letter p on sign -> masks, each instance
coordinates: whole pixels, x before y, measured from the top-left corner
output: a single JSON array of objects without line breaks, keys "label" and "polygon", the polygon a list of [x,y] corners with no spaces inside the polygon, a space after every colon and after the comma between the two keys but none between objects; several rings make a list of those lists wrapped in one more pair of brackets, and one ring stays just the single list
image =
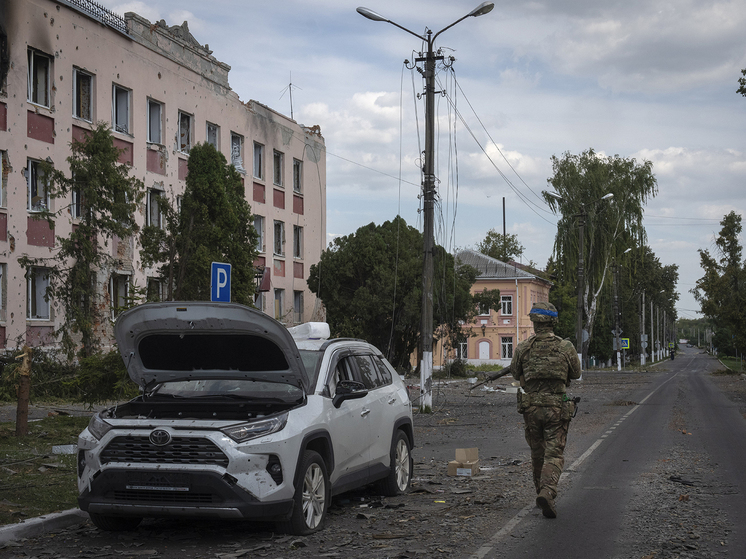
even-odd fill
[{"label": "letter p on sign", "polygon": [[214,262],[213,261],[211,269],[211,301],[216,302],[231,302],[231,264]]}]

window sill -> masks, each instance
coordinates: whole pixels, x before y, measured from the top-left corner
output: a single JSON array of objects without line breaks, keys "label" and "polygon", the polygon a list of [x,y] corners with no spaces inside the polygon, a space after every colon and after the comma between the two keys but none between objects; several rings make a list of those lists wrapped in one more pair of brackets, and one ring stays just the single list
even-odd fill
[{"label": "window sill", "polygon": [[31,108],[35,109],[38,114],[41,111],[48,113],[51,117],[55,112],[54,106],[46,106],[35,103],[33,101],[27,100],[27,102]]},{"label": "window sill", "polygon": [[93,121],[74,115],[72,117],[75,122],[76,120],[76,125],[83,123],[90,125],[92,128],[93,124]]},{"label": "window sill", "polygon": [[134,140],[134,135],[129,132],[130,131],[125,131],[117,130],[115,126],[112,126],[111,129],[112,132],[119,135],[127,138],[131,140]]},{"label": "window sill", "polygon": [[147,141],[147,148],[154,151],[164,151],[165,149],[165,145],[159,143]]}]

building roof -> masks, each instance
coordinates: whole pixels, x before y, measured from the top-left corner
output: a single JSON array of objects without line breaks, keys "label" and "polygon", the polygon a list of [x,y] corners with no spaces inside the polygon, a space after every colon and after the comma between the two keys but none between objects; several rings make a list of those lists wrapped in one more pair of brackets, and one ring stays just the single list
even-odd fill
[{"label": "building roof", "polygon": [[550,283],[546,279],[521,269],[515,262],[508,264],[473,250],[469,249],[463,249],[455,255],[458,264],[463,265],[468,265],[474,268],[479,272],[478,279],[482,279],[537,280]]}]

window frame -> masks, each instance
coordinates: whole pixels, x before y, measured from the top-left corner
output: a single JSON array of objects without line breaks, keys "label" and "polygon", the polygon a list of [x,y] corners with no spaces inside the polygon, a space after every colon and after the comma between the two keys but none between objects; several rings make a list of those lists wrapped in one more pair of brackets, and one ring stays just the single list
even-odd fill
[{"label": "window frame", "polygon": [[[146,302],[160,302],[164,300],[164,283],[161,279],[154,277],[146,277],[146,290],[145,294],[146,298]],[[152,298],[151,293],[152,295],[153,291],[155,291],[157,295],[157,299]]]},{"label": "window frame", "polygon": [[257,142],[253,142],[253,177],[259,180],[264,180],[264,150],[265,146],[262,144]]},{"label": "window frame", "polygon": [[0,208],[5,208],[7,203],[7,183],[10,172],[10,167],[6,150],[0,149]]},{"label": "window frame", "polygon": [[[51,209],[50,204],[50,198],[48,184],[45,179],[45,175],[41,172],[41,178],[39,166],[42,161],[31,158],[27,158],[26,174],[27,184],[27,212],[32,213],[38,213]],[[39,181],[43,181],[43,187],[44,197],[43,203],[45,207],[41,207],[35,208],[33,202],[33,198],[38,197],[38,193],[40,188]],[[32,185],[36,190],[37,196],[32,196]]]},{"label": "window frame", "polygon": [[304,291],[294,290],[293,293],[293,313],[294,323],[299,324],[303,323],[304,295]]},{"label": "window frame", "polygon": [[71,199],[70,210],[71,218],[75,220],[81,220],[83,213],[83,206],[82,193],[80,188],[73,188],[71,192]]},{"label": "window frame", "polygon": [[[111,319],[114,320],[123,312],[126,301],[129,296],[131,275],[118,272],[111,273],[109,280],[109,293],[110,301]],[[124,294],[119,294],[119,282],[123,279]],[[118,304],[121,298],[124,304],[120,305]],[[115,288],[117,289],[115,294]]]},{"label": "window frame", "polygon": [[[90,123],[94,121],[93,103],[95,98],[94,91],[94,75],[77,67],[73,67],[73,117],[80,120]],[[81,113],[81,91],[79,78],[83,76],[89,78],[88,86],[89,90],[87,95],[89,96],[87,106],[88,118]]]},{"label": "window frame", "polygon": [[243,159],[244,138],[241,134],[231,131],[231,163],[240,173],[246,173],[243,163]]},{"label": "window frame", "polygon": [[[153,144],[160,145],[164,145],[163,139],[163,133],[164,129],[163,124],[163,117],[165,113],[165,104],[152,98],[148,97],[147,102],[147,114],[146,118],[147,122],[147,142]],[[158,136],[155,140],[152,133],[153,122],[154,122],[152,111],[152,107],[159,107],[157,119],[158,129]]]},{"label": "window frame", "polygon": [[[206,121],[206,143],[211,144],[218,152],[220,149],[220,126],[212,122]],[[214,144],[210,139],[210,131],[211,127],[214,129],[215,133]]]},{"label": "window frame", "polygon": [[7,263],[1,262],[0,265],[0,322],[5,322],[7,319]]},{"label": "window frame", "polygon": [[[259,215],[255,214],[254,217],[253,225],[258,235],[257,240],[257,248],[258,252],[262,253],[266,251],[266,247],[265,243],[266,239],[265,234],[265,228],[266,220],[264,216]],[[259,226],[257,227],[258,222],[259,222]]]},{"label": "window frame", "polygon": [[[163,215],[158,198],[159,199],[164,196],[165,192],[161,189],[156,187],[151,187],[147,189],[146,202],[146,226],[154,226],[160,229],[164,229]],[[155,224],[153,221],[153,207],[154,203],[157,209],[157,219]]]},{"label": "window frame", "polygon": [[501,359],[512,359],[514,352],[513,336],[501,336],[500,340],[501,348]]},{"label": "window frame", "polygon": [[298,259],[303,259],[303,226],[293,225],[293,258]]},{"label": "window frame", "polygon": [[277,150],[273,150],[273,184],[280,187],[284,187],[284,153]]},{"label": "window frame", "polygon": [[[53,57],[43,52],[32,47],[28,47],[27,54],[27,101],[40,107],[51,108],[52,104],[51,97],[52,93]],[[44,98],[43,102],[38,101],[38,92],[39,88],[36,78],[38,77],[36,57],[46,59],[46,64],[47,62],[44,89]]]},{"label": "window frame", "polygon": [[[131,112],[132,90],[120,85],[116,83],[112,83],[112,128],[114,131],[122,134],[131,135]],[[120,96],[117,92],[121,92],[126,100],[124,120],[126,120],[126,125],[122,126],[120,122]]]},{"label": "window frame", "polygon": [[284,312],[283,314],[285,289],[279,288],[274,288],[274,318],[279,321],[283,318]]},{"label": "window frame", "polygon": [[[285,255],[284,246],[285,248],[285,222],[278,220],[274,220],[273,227],[273,255],[278,256],[284,257]],[[278,235],[278,225],[280,229]]]},{"label": "window frame", "polygon": [[[183,154],[188,154],[194,144],[194,116],[186,111],[178,110],[177,122],[178,128],[178,151]],[[187,127],[187,142],[183,143],[184,137],[183,124],[184,120],[183,117],[186,117]]]},{"label": "window frame", "polygon": [[[501,298],[501,316],[513,316],[513,295],[502,295]],[[509,309],[509,312],[506,312],[506,308]]]},{"label": "window frame", "polygon": [[293,190],[295,193],[302,194],[303,161],[298,159],[293,158]]},{"label": "window frame", "polygon": [[[47,293],[50,284],[49,279],[49,268],[32,266],[28,268],[27,274],[27,292],[26,319],[30,321],[52,321],[52,305]],[[38,297],[41,296],[46,311],[46,315],[38,315],[39,305]],[[45,280],[45,286],[42,294],[36,284],[39,277]],[[46,278],[44,276],[46,271]]]}]

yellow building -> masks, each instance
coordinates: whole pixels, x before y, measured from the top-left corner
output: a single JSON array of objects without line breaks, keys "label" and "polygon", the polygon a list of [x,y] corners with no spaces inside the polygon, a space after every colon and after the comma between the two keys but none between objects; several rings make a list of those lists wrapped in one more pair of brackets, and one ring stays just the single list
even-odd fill
[{"label": "yellow building", "polygon": [[516,344],[533,334],[533,324],[527,316],[534,302],[548,301],[551,282],[527,271],[515,263],[505,263],[475,251],[466,249],[456,254],[456,259],[459,264],[473,266],[480,274],[471,289],[472,294],[488,290],[500,290],[501,303],[499,311],[488,309],[482,314],[478,314],[473,322],[462,325],[468,337],[451,357],[460,357],[475,365],[490,363],[509,364]]}]

